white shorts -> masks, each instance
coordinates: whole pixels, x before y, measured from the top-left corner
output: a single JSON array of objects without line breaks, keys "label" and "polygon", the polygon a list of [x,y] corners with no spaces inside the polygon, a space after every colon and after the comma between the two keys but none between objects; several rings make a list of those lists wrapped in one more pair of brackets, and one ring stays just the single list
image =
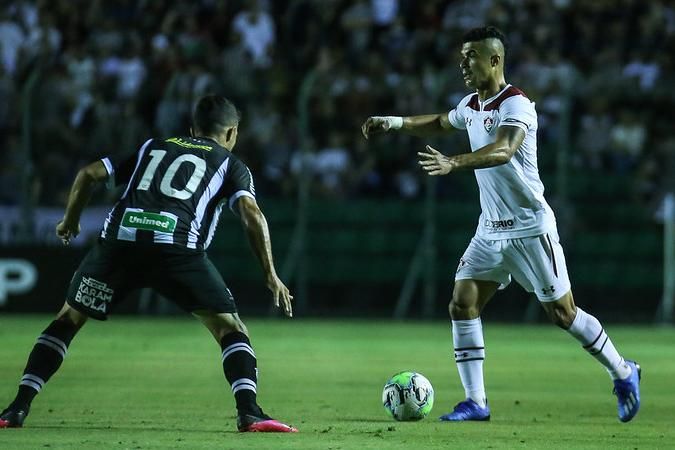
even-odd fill
[{"label": "white shorts", "polygon": [[461,259],[456,273],[455,280],[469,279],[477,280],[494,281],[501,284],[500,289],[505,287],[511,282],[511,276],[529,292],[535,292],[540,302],[548,302],[557,300],[569,291],[571,287],[567,271],[564,254],[557,232],[553,232],[537,236],[517,239],[489,240],[474,236]]}]

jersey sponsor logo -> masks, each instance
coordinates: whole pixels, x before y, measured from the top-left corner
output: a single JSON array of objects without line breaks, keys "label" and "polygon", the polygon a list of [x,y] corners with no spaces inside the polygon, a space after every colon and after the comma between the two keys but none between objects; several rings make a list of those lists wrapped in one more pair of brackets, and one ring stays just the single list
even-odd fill
[{"label": "jersey sponsor logo", "polygon": [[486,219],[484,223],[485,227],[494,231],[505,230],[511,229],[514,227],[515,223],[514,219],[498,220],[492,220]]},{"label": "jersey sponsor logo", "polygon": [[193,148],[200,149],[208,151],[212,151],[213,147],[208,145],[202,145],[189,142],[177,137],[166,139],[166,142],[172,143],[186,148]]},{"label": "jersey sponsor logo", "polygon": [[83,277],[78,288],[74,301],[79,303],[86,307],[103,313],[107,313],[107,306],[112,301],[114,290],[108,287],[106,283],[100,281],[90,277]]},{"label": "jersey sponsor logo", "polygon": [[489,133],[492,129],[494,125],[494,119],[491,117],[486,117],[483,122],[485,130]]},{"label": "jersey sponsor logo", "polygon": [[156,231],[170,233],[174,231],[176,227],[177,221],[175,218],[155,213],[131,211],[125,211],[122,221],[122,226],[144,230]]}]

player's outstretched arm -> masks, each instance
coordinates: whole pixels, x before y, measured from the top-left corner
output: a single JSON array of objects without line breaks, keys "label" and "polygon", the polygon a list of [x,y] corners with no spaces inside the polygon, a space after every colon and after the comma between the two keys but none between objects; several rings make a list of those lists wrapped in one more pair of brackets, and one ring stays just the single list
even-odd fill
[{"label": "player's outstretched arm", "polygon": [[292,317],[292,307],[291,302],[293,298],[290,294],[289,290],[279,278],[276,273],[274,265],[269,230],[266,219],[253,197],[243,196],[237,200],[239,215],[251,246],[263,269],[266,279],[266,283],[273,295],[274,305],[277,307],[282,306],[284,312],[288,317]]},{"label": "player's outstretched arm", "polygon": [[403,117],[397,116],[373,116],[368,118],[361,127],[362,133],[367,140],[372,135],[387,132],[391,130],[397,130],[414,136],[423,137],[431,137],[446,134],[454,130],[448,119],[447,113],[433,114]]},{"label": "player's outstretched arm", "polygon": [[427,144],[425,152],[418,152],[419,163],[429,175],[444,175],[456,170],[467,169],[479,169],[492,167],[508,163],[522,143],[525,137],[525,133],[521,128],[514,126],[504,126],[498,128],[496,141],[481,148],[471,153],[467,153],[451,156],[444,155]]},{"label": "player's outstretched arm", "polygon": [[63,219],[56,225],[56,233],[65,245],[69,244],[70,240],[78,235],[80,231],[80,218],[83,210],[87,204],[96,185],[101,182],[107,179],[108,173],[102,161],[96,161],[79,170],[71,188],[68,199]]}]

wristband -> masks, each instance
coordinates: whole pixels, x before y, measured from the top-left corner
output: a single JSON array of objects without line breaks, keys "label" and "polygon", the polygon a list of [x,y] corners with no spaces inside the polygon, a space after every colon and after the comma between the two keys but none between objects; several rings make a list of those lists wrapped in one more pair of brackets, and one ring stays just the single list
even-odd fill
[{"label": "wristband", "polygon": [[403,124],[403,117],[399,116],[383,116],[385,117],[381,117],[388,125],[389,130],[390,129],[398,129],[402,128]]}]

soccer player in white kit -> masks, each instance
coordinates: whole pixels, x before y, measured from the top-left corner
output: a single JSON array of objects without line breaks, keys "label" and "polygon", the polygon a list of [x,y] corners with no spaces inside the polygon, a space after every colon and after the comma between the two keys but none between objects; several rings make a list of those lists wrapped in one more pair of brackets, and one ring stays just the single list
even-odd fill
[{"label": "soccer player in white kit", "polygon": [[418,153],[421,167],[431,176],[445,175],[458,170],[474,170],[480,193],[481,213],[476,233],[459,262],[452,299],[449,305],[451,319],[455,359],[466,396],[450,413],[440,416],[443,421],[490,420],[490,415],[483,380],[484,345],[480,312],[500,287],[505,287],[512,277],[528,291],[535,293],[550,319],[577,339],[588,352],[606,368],[614,382],[614,392],[618,400],[618,417],[623,422],[631,421],[640,407],[640,366],[620,355],[597,319],[574,304],[563,251],[558,238],[554,213],[544,198],[544,187],[538,175],[536,148],[537,116],[534,105],[523,92],[507,83],[504,76],[505,37],[495,26],[472,29],[464,35],[460,66],[466,86],[476,90],[464,98],[448,113],[404,117],[394,116],[372,116],[361,127],[366,138],[376,133],[397,130],[422,137],[446,133],[456,129],[467,130],[472,153],[448,156],[427,145],[425,151]]}]

